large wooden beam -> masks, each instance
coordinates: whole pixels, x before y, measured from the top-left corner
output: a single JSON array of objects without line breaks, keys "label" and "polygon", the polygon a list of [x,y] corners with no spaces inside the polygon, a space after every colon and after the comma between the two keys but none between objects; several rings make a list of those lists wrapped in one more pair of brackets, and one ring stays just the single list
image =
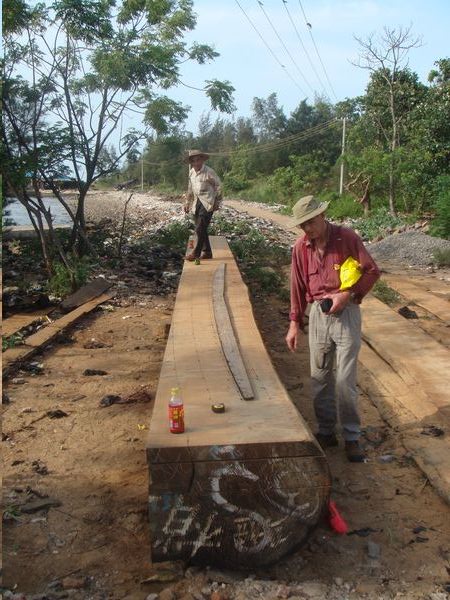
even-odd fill
[{"label": "large wooden beam", "polygon": [[[274,562],[301,543],[321,516],[329,496],[330,478],[326,460],[305,422],[294,406],[273,368],[254,320],[247,291],[225,239],[212,237],[214,259],[195,264],[187,262],[182,273],[152,416],[147,447],[147,454],[150,473],[150,493],[149,500],[152,559],[158,561],[178,559],[233,568],[250,568]],[[245,401],[233,375],[223,349],[214,313],[214,279],[218,266],[225,274],[225,294],[227,310],[238,350],[252,389],[254,401]],[[168,405],[170,388],[180,386],[185,406],[186,433],[170,434],[168,423]],[[211,405],[225,404],[225,413],[212,412]]]}]

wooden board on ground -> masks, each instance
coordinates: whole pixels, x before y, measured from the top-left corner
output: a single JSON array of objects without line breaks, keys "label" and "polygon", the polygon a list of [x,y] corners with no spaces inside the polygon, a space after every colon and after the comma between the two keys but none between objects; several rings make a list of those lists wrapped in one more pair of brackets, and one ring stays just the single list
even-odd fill
[{"label": "wooden board on ground", "polygon": [[[450,376],[450,351],[421,330],[415,327],[408,321],[392,310],[382,302],[371,296],[364,300],[362,305],[363,315],[363,338],[397,373],[405,383],[416,388],[420,392],[424,392],[436,410],[449,404]],[[409,401],[414,404],[414,397]]]},{"label": "wooden board on ground", "polygon": [[109,292],[101,295],[57,320],[49,324],[24,340],[24,345],[9,349],[4,352],[2,356],[2,369],[3,377],[10,376],[18,366],[26,360],[30,359],[43,345],[48,343],[57,335],[65,329],[73,324],[81,317],[90,312],[100,304],[111,299],[113,295]]},{"label": "wooden board on ground", "polygon": [[450,354],[448,350],[381,302],[368,296],[363,303],[363,343],[359,357],[362,368],[359,373],[358,383],[369,396],[387,422],[402,432],[402,441],[422,470],[444,499],[450,503],[450,407],[448,390],[450,385],[449,363]]},{"label": "wooden board on ground", "polygon": [[[254,320],[247,290],[225,239],[212,237],[214,259],[202,261],[200,265],[186,262],[182,273],[152,416],[147,447],[151,483],[149,501],[153,561],[185,560],[234,568],[253,567],[274,562],[303,540],[320,517],[327,501],[330,484],[327,462],[305,422],[294,406],[275,372]],[[243,400],[224,354],[214,316],[213,299],[214,276],[221,263],[226,264],[225,289],[226,303],[239,350],[254,394],[254,401]],[[167,409],[171,387],[180,387],[185,407],[186,433],[170,434]],[[214,413],[210,406],[221,403],[225,405],[225,413]]]},{"label": "wooden board on ground", "polygon": [[113,284],[102,278],[97,278],[82,287],[68,297],[61,303],[60,308],[65,312],[69,312],[95,298],[107,291]]},{"label": "wooden board on ground", "polygon": [[445,323],[450,324],[450,300],[442,297],[436,296],[431,293],[422,285],[413,283],[396,275],[383,274],[383,279],[395,290],[410,301],[423,308],[430,313],[437,317]]},{"label": "wooden board on ground", "polygon": [[2,336],[8,337],[28,326],[38,321],[45,319],[46,315],[55,307],[47,307],[47,308],[25,313],[18,313],[6,318],[2,322]]}]

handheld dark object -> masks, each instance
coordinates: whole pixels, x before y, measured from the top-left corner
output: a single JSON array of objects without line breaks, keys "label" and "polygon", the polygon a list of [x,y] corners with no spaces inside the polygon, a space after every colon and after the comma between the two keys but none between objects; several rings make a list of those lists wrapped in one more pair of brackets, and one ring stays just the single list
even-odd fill
[{"label": "handheld dark object", "polygon": [[332,306],[333,302],[331,298],[324,298],[320,303],[321,310],[325,313],[328,313]]}]

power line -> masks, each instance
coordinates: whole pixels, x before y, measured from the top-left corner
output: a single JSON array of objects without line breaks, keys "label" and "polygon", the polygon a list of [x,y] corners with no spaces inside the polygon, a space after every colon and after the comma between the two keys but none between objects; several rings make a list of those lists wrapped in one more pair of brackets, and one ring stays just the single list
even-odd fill
[{"label": "power line", "polygon": [[287,6],[287,0],[282,0],[282,1],[291,23],[296,33],[298,39],[309,62],[326,96],[328,97],[328,94],[322,81],[315,67],[305,46],[296,26],[293,20],[289,10]]},{"label": "power line", "polygon": [[282,45],[285,51],[288,55],[297,70],[307,85],[311,90],[314,94],[314,90],[308,81],[289,51],[272,22],[265,10],[263,6],[263,2],[260,0],[256,0],[275,34]]},{"label": "power line", "polygon": [[317,134],[321,133],[333,125],[339,123],[338,119],[333,119],[326,122],[319,124],[308,129],[288,137],[252,147],[242,148],[236,150],[232,150],[220,152],[207,152],[211,156],[230,156],[238,153],[247,152],[252,153],[265,152],[273,150],[278,150]]},{"label": "power line", "polygon": [[318,58],[322,67],[324,73],[331,90],[336,100],[337,100],[337,97],[333,87],[329,78],[323,62],[318,50],[317,46],[312,33],[312,25],[308,20],[305,13],[301,0],[298,0],[305,20],[306,25],[314,47]]},{"label": "power line", "polygon": [[[304,140],[314,135],[322,133],[333,125],[340,124],[340,120],[334,118],[314,126],[285,138],[283,138],[262,144],[237,149],[220,151],[208,151],[208,155],[212,157],[230,157],[239,153],[257,153],[278,150]],[[173,159],[156,162],[143,161],[144,164],[154,166],[170,165],[180,164],[180,158]]]},{"label": "power line", "polygon": [[268,50],[276,62],[277,62],[287,75],[301,92],[302,94],[307,96],[304,91],[298,83],[292,76],[286,68],[281,62],[275,54],[259,31],[253,23],[250,18],[242,7],[238,0],[234,0],[248,21]]}]

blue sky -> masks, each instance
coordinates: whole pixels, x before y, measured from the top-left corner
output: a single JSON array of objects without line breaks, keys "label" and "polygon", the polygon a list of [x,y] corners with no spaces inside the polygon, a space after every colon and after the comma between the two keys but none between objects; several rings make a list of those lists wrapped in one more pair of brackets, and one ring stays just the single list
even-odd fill
[{"label": "blue sky", "polygon": [[[358,59],[359,47],[354,35],[365,39],[371,34],[380,35],[386,25],[390,28],[411,27],[412,36],[422,38],[422,46],[409,51],[409,66],[424,83],[436,59],[450,57],[450,2],[443,0],[308,0],[288,0],[286,5],[297,29],[298,35],[281,0],[262,0],[264,9],[289,53],[285,49],[271,27],[256,0],[238,0],[240,4],[280,62],[286,66],[284,70],[269,51],[242,12],[235,0],[194,0],[194,8],[198,17],[196,30],[189,34],[189,39],[213,45],[220,55],[212,64],[186,66],[182,75],[183,83],[201,88],[204,80],[215,78],[230,81],[235,88],[236,116],[250,116],[252,100],[255,96],[265,98],[274,91],[288,116],[304,97],[312,104],[315,93],[323,93],[323,84],[332,102],[363,94],[368,81],[369,73],[352,65]],[[195,133],[201,115],[209,111],[208,99],[200,92],[181,86],[169,92],[172,97],[193,108],[187,123],[187,129]],[[331,90],[314,48],[302,11],[301,5],[311,26],[312,33],[331,85]],[[317,77],[299,41],[300,37],[319,76]],[[212,113],[213,120],[220,113]]]}]

